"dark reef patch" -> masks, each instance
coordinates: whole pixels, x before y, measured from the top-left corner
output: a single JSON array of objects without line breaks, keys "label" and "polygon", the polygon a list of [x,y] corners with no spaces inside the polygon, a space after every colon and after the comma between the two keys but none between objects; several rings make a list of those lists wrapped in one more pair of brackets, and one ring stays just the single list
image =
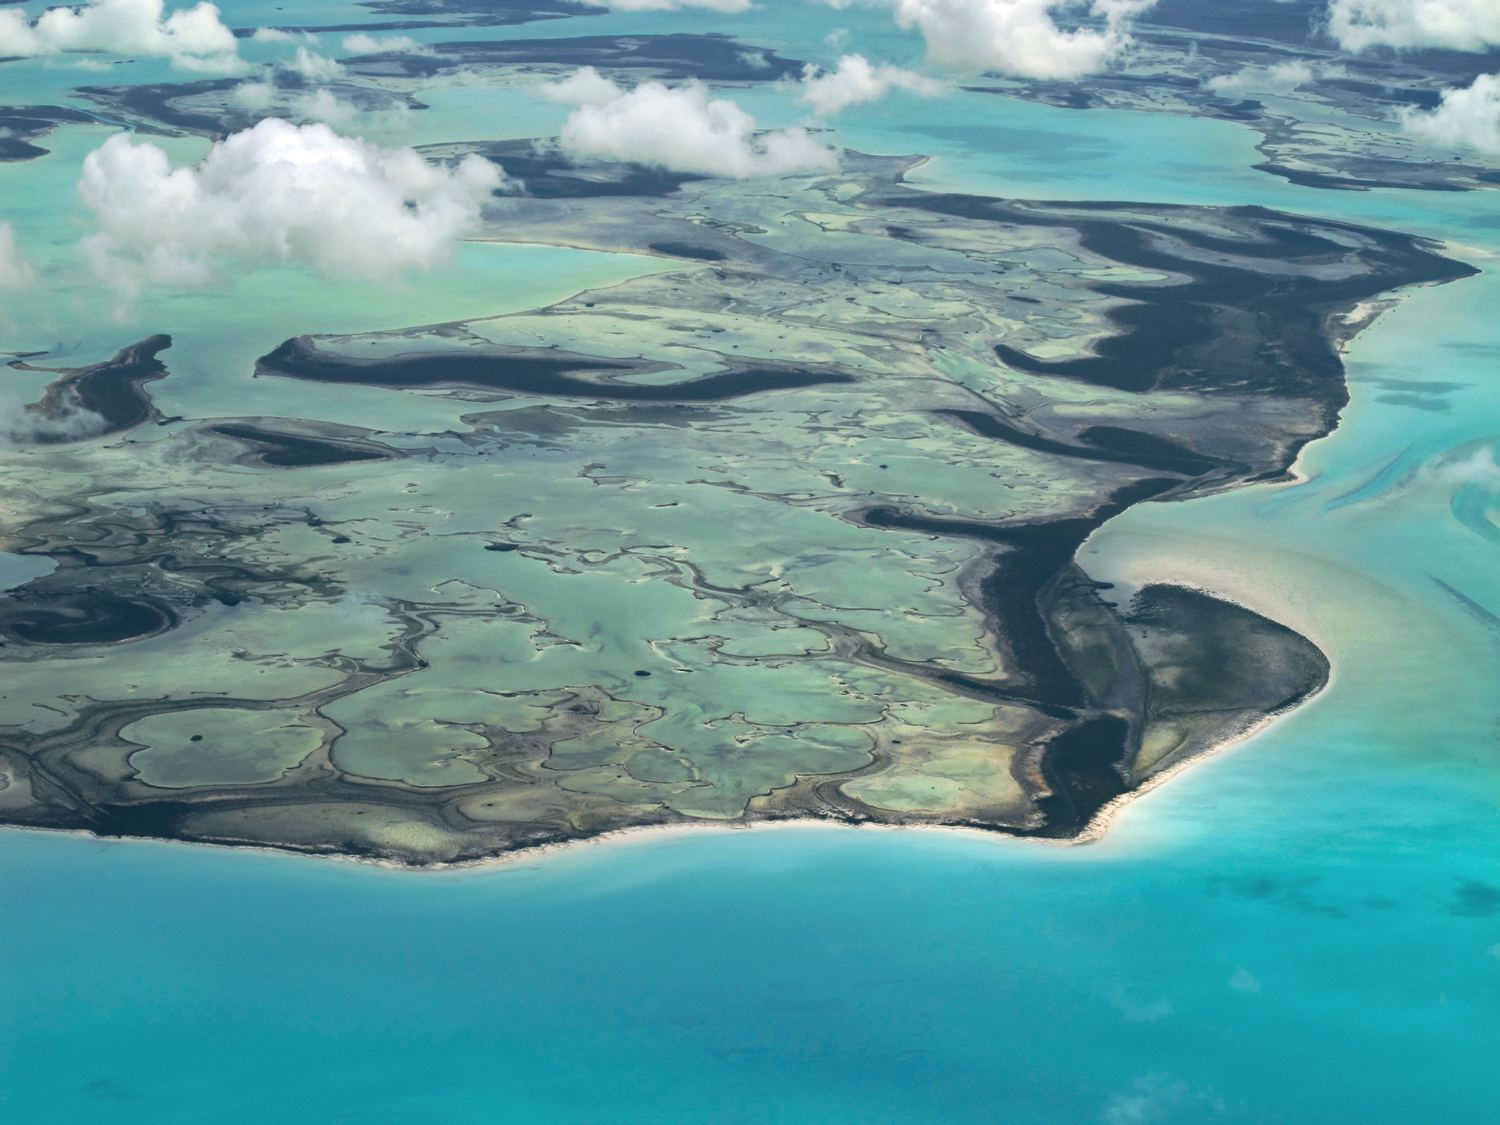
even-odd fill
[{"label": "dark reef patch", "polygon": [[1454,903],[1447,908],[1447,913],[1460,917],[1477,918],[1490,918],[1500,914],[1500,889],[1481,880],[1462,880],[1454,894]]},{"label": "dark reef patch", "polygon": [[853,377],[842,372],[760,366],[738,369],[662,386],[590,381],[573,377],[571,371],[629,372],[641,369],[637,365],[549,351],[476,354],[472,352],[417,353],[380,360],[352,360],[317,352],[304,336],[287,341],[257,362],[256,373],[327,383],[343,383],[398,388],[465,388],[514,392],[544,396],[659,402],[699,402],[718,401],[763,392],[853,382]]}]

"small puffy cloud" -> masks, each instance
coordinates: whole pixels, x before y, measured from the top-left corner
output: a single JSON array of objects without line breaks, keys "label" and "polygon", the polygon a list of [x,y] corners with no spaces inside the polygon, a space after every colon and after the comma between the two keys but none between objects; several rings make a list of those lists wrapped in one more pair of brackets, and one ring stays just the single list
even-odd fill
[{"label": "small puffy cloud", "polygon": [[1131,1090],[1114,1094],[1106,1101],[1100,1117],[1101,1125],[1151,1125],[1171,1120],[1184,1102],[1194,1100],[1188,1087],[1163,1075],[1154,1074],[1138,1080]]},{"label": "small puffy cloud", "polygon": [[253,42],[303,42],[312,43],[317,41],[317,36],[311,33],[271,27],[258,27],[250,37]]},{"label": "small puffy cloud", "polygon": [[1085,27],[1064,31],[1054,20],[1055,11],[1082,8],[1081,0],[893,0],[897,22],[903,29],[917,28],[925,39],[931,62],[965,71],[997,71],[1013,76],[1036,79],[1073,80],[1104,69],[1131,45],[1130,28],[1137,16],[1155,4],[1156,0],[1093,0],[1086,10],[1103,23],[1101,28]]},{"label": "small puffy cloud", "polygon": [[704,8],[723,13],[738,13],[749,9],[752,5],[752,0],[600,0],[605,6],[618,11],[667,11],[685,8]]},{"label": "small puffy cloud", "polygon": [[942,83],[916,73],[886,64],[875,66],[860,54],[843,55],[834,71],[824,73],[810,63],[804,69],[800,99],[821,116],[834,114],[849,106],[878,100],[893,89],[901,89],[924,96],[935,96],[946,89]]},{"label": "small puffy cloud", "polygon": [[230,91],[228,99],[231,104],[250,111],[263,111],[269,109],[275,100],[276,87],[267,82],[247,81],[239,84]]},{"label": "small puffy cloud", "polygon": [[12,227],[8,222],[0,221],[0,292],[22,288],[30,282],[33,276],[33,272],[29,264],[18,248]]},{"label": "small puffy cloud", "polygon": [[327,87],[315,89],[285,89],[264,81],[246,81],[235,86],[228,95],[228,103],[258,117],[278,117],[304,121],[322,122],[342,131],[382,132],[405,127],[410,121],[410,107],[403,101],[393,100],[381,108],[368,108],[345,101]]},{"label": "small puffy cloud", "polygon": [[1450,451],[1424,464],[1420,471],[1420,479],[1431,481],[1446,485],[1467,485],[1476,484],[1491,488],[1500,487],[1500,465],[1497,461],[1494,448],[1489,445],[1476,446],[1472,443]]},{"label": "small puffy cloud", "polygon": [[839,159],[836,151],[813,140],[804,128],[757,132],[754,118],[728,99],[710,99],[707,88],[696,82],[675,88],[649,81],[628,92],[586,68],[564,80],[542,88],[547,97],[577,105],[560,132],[559,145],[564,154],[577,161],[629,162],[718,177],[743,178],[834,170]]},{"label": "small puffy cloud", "polygon": [[377,37],[362,33],[357,33],[342,39],[342,47],[353,54],[364,55],[390,53],[412,54],[417,53],[429,53],[432,49],[408,36],[395,36]]},{"label": "small puffy cloud", "polygon": [[32,23],[20,9],[0,9],[0,54],[27,57],[53,55],[68,51],[98,51],[169,58],[178,68],[203,71],[235,71],[243,68],[232,31],[220,21],[218,8],[205,0],[193,7],[165,14],[164,0],[94,0],[79,6],[49,8]]},{"label": "small puffy cloud", "polygon": [[1262,984],[1244,966],[1239,966],[1229,981],[1229,987],[1237,991],[1248,993],[1260,993]]},{"label": "small puffy cloud", "polygon": [[1441,105],[1429,112],[1407,110],[1401,120],[1404,131],[1431,143],[1451,147],[1465,147],[1493,155],[1500,155],[1500,74],[1477,76],[1469,87],[1443,90]]},{"label": "small puffy cloud", "polygon": [[1155,1023],[1174,1014],[1174,1007],[1169,998],[1159,997],[1152,999],[1143,998],[1121,986],[1115,986],[1108,995],[1109,1002],[1130,1022]]},{"label": "small puffy cloud", "polygon": [[294,72],[311,82],[327,82],[336,81],[343,76],[344,70],[337,61],[309,51],[303,46],[299,46],[293,59],[289,62],[282,64],[283,68]]},{"label": "small puffy cloud", "polygon": [[0,449],[34,444],[79,441],[103,433],[109,426],[104,417],[79,405],[76,401],[66,400],[57,404],[45,415],[12,395],[0,392]]},{"label": "small puffy cloud", "polygon": [[265,261],[299,263],[333,276],[389,277],[411,269],[431,270],[448,259],[456,241],[474,227],[485,199],[504,181],[497,166],[471,155],[452,168],[430,164],[410,149],[383,149],[360,140],[342,137],[322,123],[297,127],[281,119],[269,118],[214,145],[200,165],[173,169],[165,152],[151,143],[133,145],[126,135],[114,136],[85,158],[78,189],[83,202],[96,216],[100,232],[85,239],[83,250],[100,276],[130,293],[149,281],[191,285],[211,279],[222,259],[250,266]]},{"label": "small puffy cloud", "polygon": [[1331,0],[1328,15],[1328,31],[1346,49],[1357,52],[1378,46],[1401,48],[1443,48],[1479,52],[1500,44],[1500,4],[1493,0]]},{"label": "small puffy cloud", "polygon": [[604,77],[591,65],[577,70],[566,78],[555,82],[544,83],[538,87],[539,92],[546,98],[563,104],[601,106],[621,96],[622,90],[616,83]]},{"label": "small puffy cloud", "polygon": [[1205,83],[1205,87],[1217,93],[1232,95],[1248,93],[1287,93],[1319,78],[1329,76],[1335,68],[1316,66],[1299,59],[1268,66],[1246,66],[1234,74],[1216,76]]},{"label": "small puffy cloud", "polygon": [[335,128],[347,127],[361,115],[358,107],[341,100],[328,89],[319,89],[310,93],[300,93],[291,100],[291,107],[298,116],[311,121],[324,123]]}]

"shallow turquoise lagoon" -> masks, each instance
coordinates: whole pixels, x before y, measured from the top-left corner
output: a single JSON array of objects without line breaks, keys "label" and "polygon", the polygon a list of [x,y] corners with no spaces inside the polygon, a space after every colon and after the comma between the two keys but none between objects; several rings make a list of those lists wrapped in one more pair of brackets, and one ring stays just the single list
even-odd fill
[{"label": "shallow turquoise lagoon", "polygon": [[[1348,359],[1354,399],[1340,431],[1305,452],[1300,481],[1181,505],[1141,505],[1107,527],[1084,549],[1084,566],[1119,583],[1166,571],[1223,588],[1308,631],[1336,660],[1335,681],[1321,697],[1260,735],[1183,772],[1122,811],[1101,843],[1068,849],[958,833],[793,828],[651,836],[468,872],[408,873],[268,854],[0,831],[0,1117],[30,1125],[343,1125],[823,1125],[827,1123],[1482,1125],[1500,1118],[1493,1060],[1500,1056],[1500,621],[1500,468],[1498,196],[1305,190],[1253,171],[1253,134],[1231,123],[1052,109],[976,94],[930,102],[900,97],[844,115],[838,137],[853,148],[936,155],[915,178],[930,185],[1022,195],[1259,204],[1445,238],[1483,277],[1414,295],[1355,340]],[[110,320],[107,298],[80,282],[69,249],[87,223],[59,206],[101,130],[59,129],[44,160],[0,168],[0,213],[44,270],[44,287],[12,309],[0,347],[69,345],[91,358],[156,330],[178,336],[164,409],[190,408],[196,379],[259,394],[244,361],[296,333],[387,327],[527,307],[654,267],[642,260],[527,248],[467,246],[452,270],[401,288],[326,284],[294,271],[265,271],[222,293],[158,294]],[[916,53],[873,12],[780,4],[734,19],[745,38],[825,61],[828,28],[851,27],[851,46],[903,63]],[[530,136],[520,100],[453,91],[405,141],[435,140],[472,114],[474,136]],[[728,28],[722,16],[637,14],[482,31],[486,37]],[[8,101],[42,100],[93,77],[30,63],[0,72]],[[785,91],[735,95],[769,124],[801,113]],[[264,5],[228,5],[231,24],[287,18]],[[330,4],[298,20],[343,20],[360,9]],[[7,584],[31,573],[7,562]]]},{"label": "shallow turquoise lagoon", "polygon": [[[1357,808],[1317,827],[1294,821],[1335,811],[1335,802],[1272,802],[1253,776],[1202,781],[1142,812],[1192,841],[1122,839],[1094,850],[1027,848],[954,835],[808,829],[727,833],[590,848],[509,870],[432,876],[201,849],[11,834],[5,838],[9,1115],[15,1121],[214,1122],[822,1123],[827,1122],[1483,1122],[1494,1105],[1489,1066],[1500,1043],[1488,1018],[1500,984],[1493,922],[1457,879],[1483,873],[1476,841],[1448,840],[1440,863],[1430,838],[1393,846],[1382,830],[1350,833]],[[1182,824],[1245,801],[1260,805],[1259,832],[1216,835]]]}]

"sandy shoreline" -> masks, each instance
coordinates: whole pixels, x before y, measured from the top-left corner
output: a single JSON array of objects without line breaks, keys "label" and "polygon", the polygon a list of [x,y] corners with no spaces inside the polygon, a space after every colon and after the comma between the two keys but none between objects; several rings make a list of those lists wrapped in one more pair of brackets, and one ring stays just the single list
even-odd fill
[{"label": "sandy shoreline", "polygon": [[1019,835],[1000,829],[986,829],[968,825],[857,823],[809,817],[733,822],[705,821],[700,823],[635,825],[584,838],[544,843],[491,856],[411,865],[390,859],[346,853],[303,850],[262,844],[138,836],[101,836],[83,829],[60,829],[40,826],[2,825],[0,831],[70,836],[105,843],[145,843],[271,855],[294,860],[328,861],[420,876],[498,871],[533,866],[564,855],[586,854],[589,849],[619,849],[685,839],[754,832],[758,835],[795,832],[903,834],[989,842],[995,846],[1019,845],[1068,850],[1079,847],[1116,854],[1128,846],[1111,829],[1130,806],[1191,767],[1251,740],[1306,703],[1269,717],[1254,728],[1160,772],[1100,808],[1088,825],[1076,837],[1064,838]]}]

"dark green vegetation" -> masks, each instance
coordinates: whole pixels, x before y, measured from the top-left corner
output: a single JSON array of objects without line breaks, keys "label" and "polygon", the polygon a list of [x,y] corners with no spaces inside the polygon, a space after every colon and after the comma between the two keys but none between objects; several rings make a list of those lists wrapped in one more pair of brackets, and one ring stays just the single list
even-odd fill
[{"label": "dark green vegetation", "polygon": [[800,77],[804,62],[780,57],[772,50],[744,46],[731,35],[711,33],[619,36],[584,36],[571,38],[449,42],[432,45],[436,55],[397,54],[358,56],[343,61],[354,74],[382,77],[401,76],[429,76],[469,66],[592,66],[604,72],[623,71],[648,79],[764,82]]},{"label": "dark green vegetation", "polygon": [[95,122],[96,118],[84,112],[67,107],[30,105],[32,106],[0,106],[0,162],[12,162],[33,159],[47,154],[48,150],[31,142],[43,137],[59,124]]},{"label": "dark green vegetation", "polygon": [[[105,362],[71,370],[59,369],[65,376],[50,385],[41,401],[27,409],[40,425],[35,440],[46,443],[63,442],[121,432],[159,417],[144,384],[167,376],[166,367],[156,356],[171,345],[171,336],[157,335],[121,350],[115,357]],[[18,360],[10,365],[21,369],[44,370]],[[67,423],[81,417],[89,420],[71,431]]]},{"label": "dark green vegetation", "polygon": [[[318,25],[300,25],[281,28],[288,31],[318,33],[337,33],[367,31],[402,31],[428,28],[505,26],[545,20],[607,14],[608,8],[572,0],[359,0],[360,5],[385,18],[376,21]],[[249,37],[256,28],[236,29],[236,36]]]}]

